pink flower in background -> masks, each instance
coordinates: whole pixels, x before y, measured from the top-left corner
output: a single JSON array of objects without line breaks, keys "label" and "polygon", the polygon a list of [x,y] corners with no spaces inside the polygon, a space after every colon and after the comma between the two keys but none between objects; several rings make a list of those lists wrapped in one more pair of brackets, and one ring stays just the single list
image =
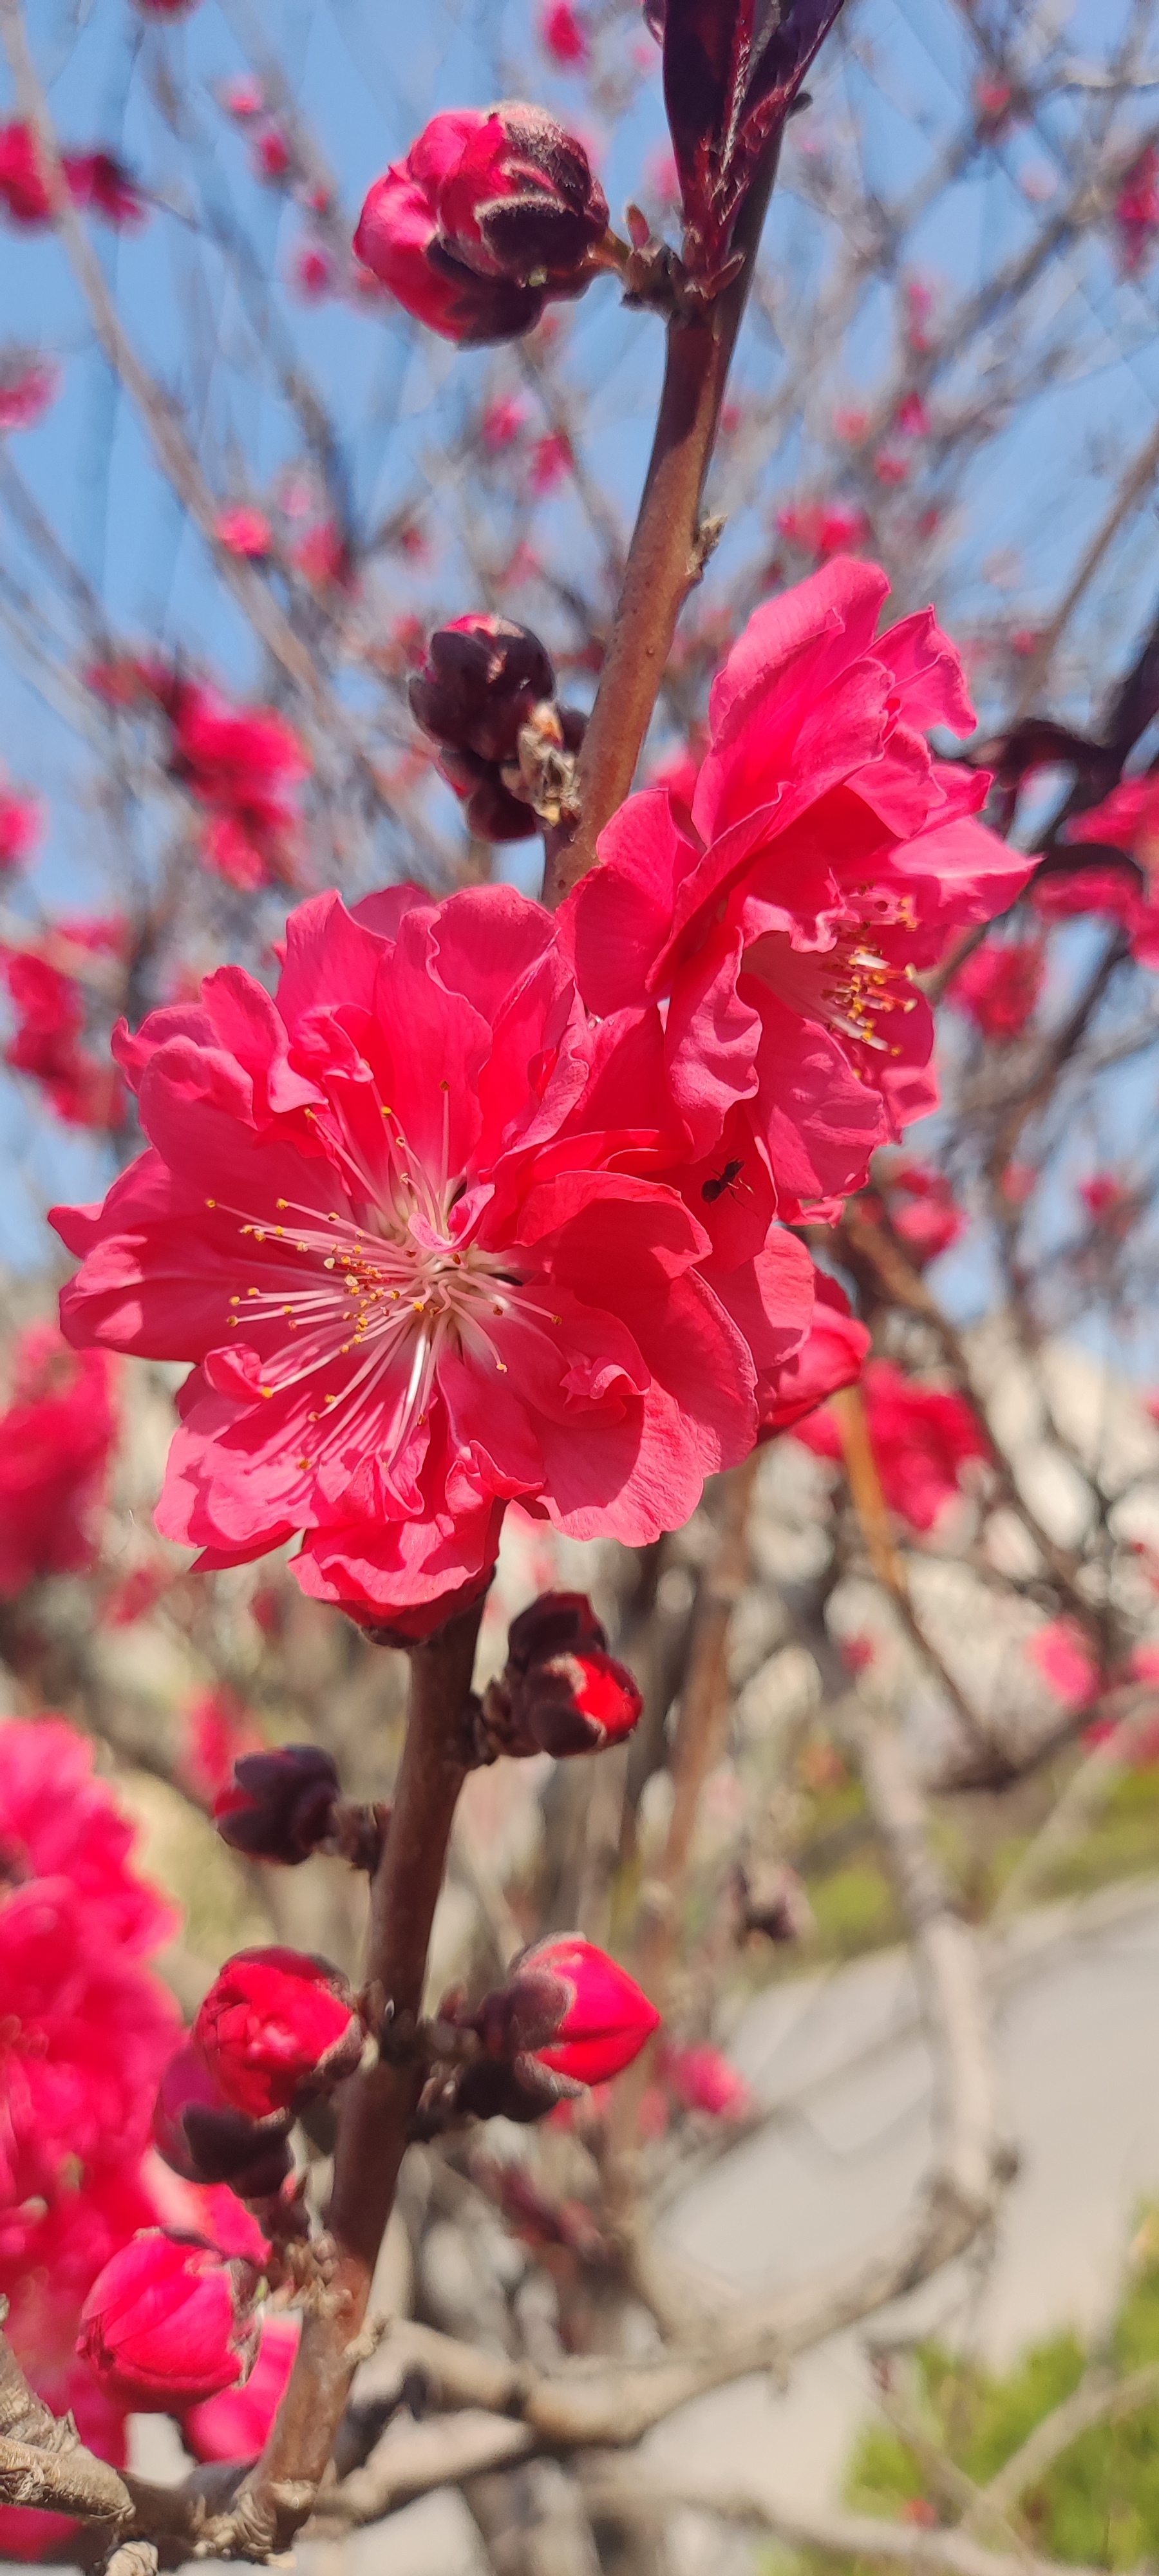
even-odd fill
[{"label": "pink flower in background", "polygon": [[884,1179],[889,1196],[889,1223],[919,1269],[952,1247],[967,1230],[968,1218],[955,1201],[949,1180],[932,1165],[909,1158],[895,1163]]},{"label": "pink flower in background", "polygon": [[251,1712],[231,1689],[223,1685],[199,1694],[185,1713],[185,1739],[180,1760],[180,1772],[185,1787],[209,1809],[232,1778],[234,1764],[238,1757],[260,1749],[264,1740]]},{"label": "pink flower in background", "polygon": [[707,2044],[665,2050],[662,2065],[663,2077],[685,2108],[717,2120],[734,2121],[746,2118],[754,2108],[753,2096],[743,2078],[718,2049]]},{"label": "pink flower in background", "polygon": [[1159,867],[1159,775],[1152,771],[1123,780],[1098,804],[1075,817],[1066,828],[1066,839],[1072,843],[1092,842],[1118,848],[1135,858],[1148,882]]},{"label": "pink flower in background", "polygon": [[[126,2410],[103,2391],[75,2349],[82,2305],[94,2279],[113,2253],[156,2214],[136,2167],[128,2166],[78,2189],[65,2188],[31,2235],[7,2231],[5,2209],[0,2205],[0,2293],[10,2302],[4,2332],[34,2392],[59,2415],[71,2412],[84,2445],[115,2466],[125,2466],[127,2458]],[[79,2527],[63,2514],[3,2506],[0,2510],[0,2549],[15,2559],[35,2559],[60,2550]]]},{"label": "pink flower in background", "polygon": [[834,436],[850,444],[859,444],[866,436],[870,426],[870,415],[865,409],[842,407],[835,411],[833,419]]},{"label": "pink flower in background", "polygon": [[215,533],[220,544],[230,553],[246,558],[259,558],[271,552],[273,542],[273,529],[264,511],[250,504],[233,504],[221,511],[215,524]]},{"label": "pink flower in background", "polygon": [[287,138],[276,125],[270,124],[255,140],[251,155],[251,163],[255,176],[265,184],[280,185],[292,170],[292,155]]},{"label": "pink flower in background", "polygon": [[921,394],[915,390],[905,396],[895,412],[893,426],[898,433],[908,437],[923,438],[931,434],[931,422],[925,402]]},{"label": "pink flower in background", "polygon": [[0,127],[0,203],[10,222],[20,228],[30,229],[48,223],[51,218],[51,203],[41,170],[39,151],[34,133],[27,124],[11,122]]},{"label": "pink flower in background", "polygon": [[204,2462],[254,2458],[261,2450],[290,2378],[300,2338],[301,2322],[297,2315],[274,2313],[265,2318],[256,2360],[246,2381],[218,2393],[182,2415],[182,2436],[195,2459]]},{"label": "pink flower in background", "polygon": [[789,503],[777,511],[776,524],[781,535],[790,543],[823,562],[851,547],[865,543],[870,533],[868,517],[858,504],[837,502],[827,504]]},{"label": "pink flower in background", "polygon": [[[39,1082],[50,1105],[63,1123],[90,1128],[113,1128],[120,1122],[124,1089],[114,1067],[99,1060],[83,1042],[87,1014],[82,986],[48,956],[31,949],[0,948],[0,960],[17,1024],[4,1049],[4,1062]],[[56,936],[96,953],[123,951],[125,926],[120,919],[100,923],[61,918],[55,926]]]},{"label": "pink flower in background", "polygon": [[148,208],[132,174],[116,156],[101,149],[85,154],[64,156],[63,164],[71,195],[79,206],[95,213],[115,230],[137,229],[147,221]]},{"label": "pink flower in background", "polygon": [[38,423],[57,398],[63,381],[61,368],[56,361],[22,347],[10,347],[0,352],[0,435],[29,429]]},{"label": "pink flower in background", "polygon": [[1008,1043],[1020,1036],[1036,1010],[1045,979],[1046,965],[1044,944],[1039,938],[986,942],[972,953],[955,972],[948,987],[949,999],[971,1020],[986,1040]]},{"label": "pink flower in background", "polygon": [[[0,1735],[0,1889],[19,1887],[32,1878],[67,1879],[81,1900],[94,1940],[135,1956],[171,1938],[177,1925],[170,1907],[127,1866],[135,1835],[109,1788],[93,1776],[93,1746],[62,1718],[48,1716],[6,1722]],[[6,1454],[6,1438],[0,1427],[0,1455]]]},{"label": "pink flower in background", "polygon": [[269,709],[236,709],[211,688],[161,672],[153,677],[149,686],[173,724],[170,769],[211,818],[202,846],[204,861],[212,869],[245,890],[291,879],[300,818],[294,791],[311,770],[310,760],[297,734],[279,714]]},{"label": "pink flower in background", "polygon": [[1146,144],[1124,175],[1114,203],[1113,218],[1117,233],[1121,266],[1126,275],[1135,277],[1147,263],[1159,228],[1159,148],[1152,142]]},{"label": "pink flower in background", "polygon": [[71,1879],[60,1875],[19,1884],[0,1901],[0,1989],[6,2002],[0,2045],[0,2242],[15,2252],[22,2241],[33,2245],[43,2202],[53,2202],[66,2176],[73,2187],[139,2159],[147,2142],[151,2098],[181,2026],[176,2006],[165,1988],[143,1965],[107,1940],[95,1940],[87,1902]]},{"label": "pink flower in background", "polygon": [[508,1498],[575,1535],[616,1534],[637,1545],[688,1517],[708,1472],[746,1454],[756,1430],[755,1371],[787,1357],[808,1326],[812,1271],[802,1247],[773,1231],[766,1201],[724,1201],[711,1224],[695,1164],[677,1188],[612,1165],[663,1121],[670,1163],[686,1164],[689,1146],[660,1084],[658,1016],[588,1028],[550,917],[507,887],[466,890],[437,906],[408,886],[366,900],[353,917],[329,894],[291,916],[278,1003],[234,966],[206,980],[200,1006],[157,1011],[116,1049],[136,1084],[150,1149],[114,1186],[103,1209],[56,1211],[58,1228],[86,1265],[63,1295],[70,1337],[193,1361],[157,1524],[219,1565],[247,1561],[304,1532],[295,1571],[305,1590],[416,1634],[431,1630],[486,1582]]},{"label": "pink flower in background", "polygon": [[[990,1458],[990,1446],[969,1404],[957,1393],[930,1387],[908,1378],[892,1361],[874,1360],[867,1365],[863,1381],[869,1431],[888,1508],[919,1531],[931,1531],[960,1491],[963,1468]],[[839,1430],[831,1415],[822,1410],[796,1426],[794,1436],[817,1455],[838,1462],[843,1454]]]},{"label": "pink flower in background", "polygon": [[483,413],[480,426],[484,446],[492,453],[500,452],[516,442],[526,425],[528,417],[527,406],[517,397],[506,397],[489,403]]},{"label": "pink flower in background", "polygon": [[1011,902],[1033,867],[975,821],[985,777],[935,758],[923,738],[935,723],[966,733],[974,724],[957,654],[928,610],[875,633],[887,586],[878,568],[843,558],[756,612],[713,685],[709,742],[689,814],[655,788],[629,797],[600,837],[600,865],[581,881],[559,916],[588,1006],[605,1014],[648,995],[669,1000],[663,1048],[673,1097],[694,1136],[718,1136],[727,1115],[728,1152],[703,1194],[726,1172],[729,1192],[772,1184],[778,1214],[828,1207],[864,1179],[868,1152],[934,1104],[932,1012],[911,975],[940,957],[951,928],[988,917]]},{"label": "pink flower in background", "polygon": [[1057,1698],[1068,1708],[1082,1708],[1098,1693],[1098,1669],[1084,1633],[1075,1620],[1061,1617],[1042,1626],[1029,1641],[1028,1652]]},{"label": "pink flower in background", "polygon": [[290,274],[291,282],[299,294],[310,301],[319,301],[334,291],[336,279],[334,262],[328,250],[321,244],[308,242],[298,246],[293,255]]},{"label": "pink flower in background", "polygon": [[588,258],[608,228],[608,205],[581,143],[543,111],[519,102],[504,102],[495,109],[444,112],[431,120],[403,160],[391,166],[369,191],[354,242],[355,255],[382,281],[413,316],[450,339],[465,343],[498,341],[526,332],[538,321],[548,298],[577,294],[589,280]]},{"label": "pink flower in background", "polygon": [[295,568],[308,583],[317,588],[349,584],[352,569],[348,547],[340,529],[334,521],[326,519],[309,528],[294,546],[292,558]]},{"label": "pink flower in background", "polygon": [[767,1400],[762,1404],[760,1434],[763,1439],[792,1428],[838,1390],[859,1380],[871,1342],[867,1328],[852,1315],[844,1292],[837,1282],[819,1270],[815,1278],[815,1304],[811,1328],[799,1350],[782,1366]]},{"label": "pink flower in background", "polygon": [[584,22],[569,0],[547,0],[538,17],[538,36],[541,47],[558,68],[567,71],[581,71],[590,60],[590,43]]},{"label": "pink flower in background", "polygon": [[912,469],[911,459],[898,451],[881,449],[873,459],[873,470],[876,478],[882,485],[893,488],[902,485],[909,479]]},{"label": "pink flower in background", "polygon": [[541,496],[547,495],[559,486],[574,469],[574,456],[570,440],[565,432],[556,432],[544,436],[536,442],[531,452],[529,478],[532,491]]},{"label": "pink flower in background", "polygon": [[1078,1193],[1097,1231],[1116,1241],[1121,1241],[1129,1231],[1138,1209],[1137,1195],[1114,1174],[1103,1172],[1092,1175],[1080,1184]]},{"label": "pink flower in background", "polygon": [[71,1351],[53,1324],[30,1326],[16,1342],[10,1404],[0,1418],[0,1599],[15,1597],[29,1583],[49,1574],[89,1570],[98,1552],[93,1519],[104,1497],[117,1429],[113,1369],[103,1353]]},{"label": "pink flower in background", "polygon": [[221,93],[222,104],[228,114],[240,122],[246,122],[263,113],[265,108],[265,98],[261,83],[254,75],[248,73],[235,76],[224,84]]},{"label": "pink flower in background", "polygon": [[37,799],[6,783],[4,773],[0,769],[0,873],[18,867],[30,858],[40,837],[42,828],[41,810]]}]

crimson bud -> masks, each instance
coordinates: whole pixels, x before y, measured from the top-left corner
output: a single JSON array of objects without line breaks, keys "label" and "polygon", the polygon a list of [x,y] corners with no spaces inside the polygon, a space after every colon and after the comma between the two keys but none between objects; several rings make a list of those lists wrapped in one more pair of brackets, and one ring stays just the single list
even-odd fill
[{"label": "crimson bud", "polygon": [[214,1803],[214,1820],[219,1835],[234,1849],[253,1857],[293,1866],[303,1861],[325,1841],[332,1830],[333,1810],[340,1784],[334,1760],[323,1748],[309,1744],[296,1744],[243,1756],[235,1762],[233,1780],[220,1791]]},{"label": "crimson bud", "polygon": [[485,1693],[483,1719],[489,1750],[522,1756],[545,1750],[555,1758],[598,1750],[620,1741],[635,1727],[642,1710],[642,1696],[630,1671],[606,1652],[606,1636],[585,1595],[549,1592],[532,1604],[510,1624],[506,1670]]},{"label": "crimson bud", "polygon": [[287,2136],[292,2122],[290,2112],[276,2112],[259,2122],[247,2118],[226,2099],[199,2050],[188,2042],[171,2059],[162,2078],[154,2108],[152,2126],[153,2141],[165,2162],[188,2182],[203,2185],[229,2184],[243,2199],[265,2198],[277,2192],[293,2164]]},{"label": "crimson bud", "polygon": [[574,1592],[548,1591],[527,1606],[509,1625],[507,1656],[509,1668],[525,1674],[531,1666],[561,1654],[607,1648],[607,1635],[587,1596]]},{"label": "crimson bud", "polygon": [[202,2238],[157,2228],[141,2231],[106,2264],[84,2301],[77,2350],[102,2388],[119,2403],[135,2411],[177,2412],[244,2381],[253,2365],[260,2336],[253,2305],[258,2276],[253,2265],[239,2257],[227,2258]]},{"label": "crimson bud", "polygon": [[[518,1963],[506,1989],[515,2022],[535,2023],[536,2035],[525,2040],[543,2066],[563,2076],[590,2085],[609,2080],[634,2060],[660,2022],[659,2014],[635,1982],[613,1959],[577,1935],[546,1939],[530,1948]],[[550,2013],[550,2029],[537,2034]]]},{"label": "crimson bud", "polygon": [[194,2024],[194,2040],[227,2099],[250,2118],[261,2120],[273,2112],[293,2110],[311,2097],[327,2093],[358,2066],[364,2035],[349,1985],[340,1972],[321,1959],[286,1948],[272,1946],[243,1951],[226,1963],[203,2001]]},{"label": "crimson bud", "polygon": [[354,240],[355,256],[387,286],[410,313],[447,338],[466,343],[495,342],[527,332],[537,322],[548,299],[579,294],[592,275],[589,255],[608,230],[608,205],[581,144],[543,111],[521,102],[503,102],[489,110],[448,111],[433,118],[403,160],[390,167],[369,191]]},{"label": "crimson bud", "polygon": [[486,762],[503,762],[517,757],[519,731],[539,702],[555,699],[555,673],[546,649],[531,629],[497,615],[473,612],[432,633],[422,665],[409,684],[410,705],[418,724],[443,745],[468,751]]}]

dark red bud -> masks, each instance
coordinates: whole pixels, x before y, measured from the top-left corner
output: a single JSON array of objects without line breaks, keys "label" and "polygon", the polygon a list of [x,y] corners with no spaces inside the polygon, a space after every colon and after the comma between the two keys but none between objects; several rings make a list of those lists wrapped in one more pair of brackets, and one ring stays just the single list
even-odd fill
[{"label": "dark red bud", "polygon": [[439,760],[440,771],[465,803],[465,818],[469,830],[480,839],[496,842],[511,842],[541,833],[542,824],[530,803],[516,797],[504,786],[497,766],[485,762],[470,752],[446,749]]},{"label": "dark red bud", "polygon": [[152,2129],[154,2143],[165,2162],[186,2181],[202,2185],[229,2184],[243,2199],[263,2198],[278,2191],[293,2166],[288,2140],[292,2115],[279,2111],[259,2121],[248,2118],[226,2100],[200,2053],[191,2043],[177,2051],[164,2072],[154,2107]]},{"label": "dark red bud", "polygon": [[213,1808],[217,1832],[233,1848],[250,1856],[293,1867],[307,1858],[330,1836],[339,1781],[333,1758],[319,1746],[298,1744],[242,1756],[235,1764],[233,1781],[219,1793]]},{"label": "dark red bud", "polygon": [[536,1748],[558,1758],[598,1750],[621,1741],[634,1729],[643,1708],[642,1696],[629,1670],[602,1650],[594,1649],[582,1654],[561,1654],[544,1663],[532,1666],[527,1675],[515,1681],[510,1695],[514,1728]]},{"label": "dark red bud", "polygon": [[410,704],[417,722],[442,745],[471,752],[484,761],[497,764],[517,757],[519,731],[539,702],[555,698],[555,675],[549,655],[537,636],[524,626],[497,616],[473,613],[435,631],[429,640],[422,668],[409,683]]},{"label": "dark red bud", "polygon": [[587,1597],[577,1592],[548,1591],[531,1603],[511,1622],[508,1634],[507,1662],[511,1672],[526,1673],[532,1664],[544,1663],[554,1656],[607,1649],[607,1636]]}]

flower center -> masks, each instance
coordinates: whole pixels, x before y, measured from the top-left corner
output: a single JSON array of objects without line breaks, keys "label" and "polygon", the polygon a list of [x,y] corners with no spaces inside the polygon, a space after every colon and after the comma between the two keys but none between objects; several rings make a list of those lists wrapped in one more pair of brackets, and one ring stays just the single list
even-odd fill
[{"label": "flower center", "polygon": [[830,1026],[846,1037],[881,1053],[897,1057],[904,1051],[880,1026],[894,1014],[908,1014],[918,1007],[908,967],[894,965],[884,958],[861,926],[840,933],[833,947],[823,952],[795,950],[784,933],[767,931],[745,953],[744,968],[758,977],[792,1010]]},{"label": "flower center", "polygon": [[228,1327],[251,1334],[261,1354],[260,1396],[284,1399],[302,1390],[293,1425],[306,1435],[299,1469],[314,1469],[325,1455],[346,1445],[355,1411],[369,1450],[391,1467],[416,1426],[423,1426],[440,1356],[449,1347],[477,1364],[507,1374],[496,1336],[515,1315],[526,1330],[543,1311],[528,1297],[510,1256],[484,1248],[472,1239],[472,1220],[456,1220],[468,1183],[447,1170],[447,1119],[441,1169],[429,1170],[410,1149],[392,1109],[381,1104],[386,1159],[373,1172],[350,1129],[333,1113],[318,1129],[331,1160],[335,1204],[325,1210],[279,1197],[271,1219],[207,1198],[207,1209],[236,1224],[242,1243],[254,1247],[253,1272],[229,1295]]}]

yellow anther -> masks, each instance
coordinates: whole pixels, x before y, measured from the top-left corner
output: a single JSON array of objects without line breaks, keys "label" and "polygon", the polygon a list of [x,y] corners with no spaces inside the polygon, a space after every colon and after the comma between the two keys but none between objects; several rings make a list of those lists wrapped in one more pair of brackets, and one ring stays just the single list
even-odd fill
[{"label": "yellow anther", "polygon": [[215,1198],[210,1197],[205,1199],[205,1204],[206,1208],[212,1210],[216,1208],[217,1203]]}]

